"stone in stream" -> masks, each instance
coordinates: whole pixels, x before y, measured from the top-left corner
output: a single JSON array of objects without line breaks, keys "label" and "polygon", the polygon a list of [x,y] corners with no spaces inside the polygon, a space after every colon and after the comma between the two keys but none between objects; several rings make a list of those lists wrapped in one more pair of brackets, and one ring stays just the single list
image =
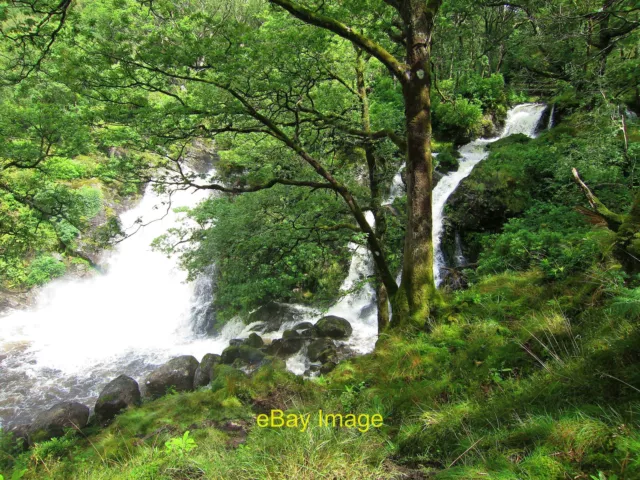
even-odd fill
[{"label": "stone in stream", "polygon": [[336,339],[343,339],[349,337],[353,331],[352,327],[348,321],[340,317],[331,315],[322,318],[316,323],[315,328],[319,337],[326,337]]},{"label": "stone in stream", "polygon": [[333,341],[327,338],[320,338],[309,344],[307,348],[307,356],[311,362],[318,362],[325,363],[336,356],[337,350]]},{"label": "stone in stream", "polygon": [[238,346],[229,346],[221,354],[221,364],[231,365],[237,360],[242,363],[253,365],[260,363],[264,359],[265,355],[263,352],[255,348],[244,345]]},{"label": "stone in stream", "polygon": [[172,359],[149,374],[145,380],[145,397],[157,398],[166,394],[171,389],[180,392],[189,391],[193,390],[194,376],[199,364],[196,358],[190,355],[186,355]]},{"label": "stone in stream", "polygon": [[208,353],[203,358],[195,372],[194,377],[194,389],[200,388],[209,384],[211,380],[212,370],[214,366],[220,363],[221,359],[220,355]]},{"label": "stone in stream", "polygon": [[257,334],[255,332],[250,334],[248,338],[246,338],[243,342],[244,345],[254,348],[259,348],[263,346],[264,346],[264,342],[262,338]]},{"label": "stone in stream", "polygon": [[281,339],[273,340],[271,344],[266,347],[265,352],[271,355],[286,356],[294,354],[300,350],[304,344],[304,338],[301,334],[294,330],[285,330]]},{"label": "stone in stream", "polygon": [[96,417],[100,423],[108,422],[123,410],[130,407],[139,406],[141,402],[141,396],[138,384],[134,379],[125,375],[120,375],[115,379],[108,383],[101,392],[95,405],[95,411]]},{"label": "stone in stream", "polygon": [[34,421],[28,429],[28,439],[30,444],[49,440],[53,438],[64,436],[66,429],[80,430],[86,426],[89,418],[90,411],[88,407],[77,402],[62,402],[37,415]]}]

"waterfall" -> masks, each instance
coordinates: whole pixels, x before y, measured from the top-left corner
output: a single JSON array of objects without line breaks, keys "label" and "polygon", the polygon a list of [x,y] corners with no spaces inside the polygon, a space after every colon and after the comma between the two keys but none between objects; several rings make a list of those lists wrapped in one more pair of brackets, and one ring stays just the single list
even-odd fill
[{"label": "waterfall", "polygon": [[[175,256],[169,258],[151,249],[150,242],[183,220],[183,214],[173,212],[174,207],[193,207],[208,195],[203,191],[179,191],[172,195],[170,209],[166,197],[160,197],[149,187],[138,205],[121,215],[122,224],[138,232],[116,247],[104,261],[105,273],[89,279],[61,279],[52,282],[40,290],[34,309],[10,312],[0,320],[0,428],[30,421],[36,413],[64,400],[75,400],[91,406],[104,384],[122,373],[139,380],[158,365],[175,356],[190,354],[199,359],[206,353],[221,353],[232,338],[245,338],[256,325],[245,325],[239,318],[228,322],[216,337],[208,337],[205,333],[210,322],[213,296],[212,274],[214,267],[193,282],[186,282],[186,273],[179,268]],[[374,272],[372,258],[366,246],[352,243],[348,246],[353,253],[348,274],[341,288],[343,297],[325,312],[302,306],[290,306],[299,312],[296,322],[283,323],[278,331],[260,335],[267,340],[280,338],[283,331],[299,321],[315,321],[328,314],[341,316],[351,323],[354,333],[343,344],[354,353],[366,353],[373,350],[377,336],[377,311],[374,288],[367,280]],[[436,249],[436,276],[444,262],[439,246],[444,205],[448,197],[479,161],[487,156],[485,145],[498,139],[474,141],[460,149],[462,156],[459,170],[442,178],[434,190],[434,245]],[[510,110],[503,136],[521,132],[532,136],[544,106],[527,103]],[[286,360],[288,369],[301,375],[308,367],[308,360],[303,352]],[[391,204],[404,190],[400,170],[394,178],[386,204]],[[367,211],[367,221],[375,228],[372,212]]]},{"label": "waterfall", "polygon": [[454,261],[456,267],[461,267],[466,265],[467,261],[464,255],[462,247],[462,241],[459,232],[456,232],[455,237],[455,248]]},{"label": "waterfall", "polygon": [[170,209],[166,197],[160,197],[149,186],[138,205],[121,215],[122,225],[134,232],[139,226],[138,218],[147,224],[109,253],[104,261],[105,273],[89,279],[63,279],[52,282],[40,290],[34,309],[10,312],[0,320],[0,427],[29,421],[35,413],[63,400],[76,400],[91,405],[105,383],[122,373],[140,379],[158,364],[178,355],[191,354],[199,359],[206,353],[220,353],[244,325],[232,322],[217,338],[208,338],[198,334],[194,324],[202,330],[207,307],[211,300],[211,279],[205,276],[192,283],[186,283],[186,273],[178,267],[177,260],[151,250],[150,241],[178,224],[183,214],[172,212],[175,207],[192,207],[209,195],[203,191],[178,191],[172,195]]},{"label": "waterfall", "polygon": [[460,165],[457,171],[449,173],[440,180],[433,191],[433,231],[432,235],[434,250],[434,275],[437,286],[443,281],[441,271],[445,264],[445,259],[441,246],[441,242],[443,230],[444,208],[449,197],[456,189],[462,180],[469,176],[476,165],[488,156],[486,146],[502,138],[519,133],[534,137],[537,126],[546,107],[542,104],[523,104],[515,107],[509,111],[503,133],[498,138],[488,139],[478,139],[460,148],[459,153],[461,154]]},{"label": "waterfall", "polygon": [[551,108],[550,114],[547,127],[547,130],[551,130],[554,124],[554,117],[556,105],[554,103]]}]

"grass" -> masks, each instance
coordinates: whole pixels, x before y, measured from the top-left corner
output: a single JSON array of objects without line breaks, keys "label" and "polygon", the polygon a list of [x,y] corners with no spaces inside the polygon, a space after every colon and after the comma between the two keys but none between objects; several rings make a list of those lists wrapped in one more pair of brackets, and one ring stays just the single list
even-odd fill
[{"label": "grass", "polygon": [[[82,433],[47,442],[2,463],[5,474],[26,469],[24,479],[288,479],[434,478],[439,479],[640,479],[640,355],[637,311],[619,307],[633,302],[639,292],[594,281],[591,273],[551,284],[542,281],[540,272],[532,271],[491,276],[464,292],[449,296],[443,318],[428,331],[401,337],[392,332],[382,337],[374,353],[342,363],[328,376],[307,382],[286,372],[279,360],[248,376],[220,366],[217,379],[211,387],[191,393],[169,395],[122,414],[107,429],[89,428]],[[255,415],[272,409],[296,413],[334,412],[383,415],[384,427],[361,433],[354,429],[325,427],[312,422],[307,430],[256,427]],[[166,441],[179,442],[187,430],[196,447],[187,452],[165,449]]]}]

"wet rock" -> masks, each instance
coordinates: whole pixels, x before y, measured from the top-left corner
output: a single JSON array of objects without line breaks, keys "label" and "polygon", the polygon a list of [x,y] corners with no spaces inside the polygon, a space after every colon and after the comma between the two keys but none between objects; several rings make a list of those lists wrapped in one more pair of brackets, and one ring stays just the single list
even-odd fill
[{"label": "wet rock", "polygon": [[148,375],[145,381],[145,396],[155,398],[165,395],[171,389],[180,392],[189,391],[193,390],[195,372],[199,366],[199,362],[192,356],[186,355],[172,359]]},{"label": "wet rock", "polygon": [[294,330],[286,330],[283,334],[283,338],[274,340],[272,342],[265,350],[269,355],[286,356],[297,353],[301,349],[304,344],[304,338],[302,334]]},{"label": "wet rock", "polygon": [[328,361],[321,366],[320,370],[320,374],[324,375],[329,373],[334,370],[337,366],[337,363],[334,361]]},{"label": "wet rock", "polygon": [[246,364],[252,365],[259,364],[264,359],[265,355],[263,352],[255,348],[245,345],[238,346],[232,346],[228,347],[222,352],[221,359],[222,364],[230,365],[237,361]]},{"label": "wet rock", "polygon": [[327,338],[320,338],[309,344],[307,348],[307,356],[311,362],[318,362],[325,363],[330,359],[335,357],[337,350],[333,341]]},{"label": "wet rock", "polygon": [[229,341],[229,345],[232,346],[239,346],[243,344],[244,343],[244,339],[232,339]]},{"label": "wet rock", "polygon": [[216,354],[209,353],[205,355],[199,365],[194,374],[194,389],[200,388],[209,384],[211,380],[212,372],[214,366],[221,362],[221,356]]},{"label": "wet rock", "polygon": [[290,306],[289,305],[273,302],[269,302],[252,312],[248,317],[249,323],[260,322],[263,324],[255,327],[254,326],[254,331],[258,331],[263,333],[267,333],[279,330],[282,324],[288,322],[294,322],[300,317],[300,313]]},{"label": "wet rock", "polygon": [[259,348],[263,346],[264,346],[264,342],[262,338],[257,334],[255,333],[251,333],[248,338],[244,340],[243,344],[250,347],[255,348]]},{"label": "wet rock", "polygon": [[134,379],[125,375],[121,375],[108,383],[101,392],[95,405],[95,414],[99,422],[104,422],[112,420],[115,416],[123,410],[130,407],[139,406],[141,402],[141,396],[138,384]]},{"label": "wet rock", "polygon": [[349,337],[352,332],[352,327],[348,321],[340,317],[334,316],[325,316],[316,323],[315,328],[319,337],[327,337],[337,339],[343,339]]},{"label": "wet rock", "polygon": [[302,330],[298,331],[298,332],[300,336],[303,340],[311,340],[315,339],[319,337],[318,332],[315,327],[316,326],[311,326],[311,327],[304,330]]},{"label": "wet rock", "polygon": [[40,442],[63,436],[66,429],[71,429],[78,430],[84,428],[87,424],[90,411],[88,407],[77,402],[62,402],[43,412],[39,413],[28,431],[28,437],[31,443]]}]

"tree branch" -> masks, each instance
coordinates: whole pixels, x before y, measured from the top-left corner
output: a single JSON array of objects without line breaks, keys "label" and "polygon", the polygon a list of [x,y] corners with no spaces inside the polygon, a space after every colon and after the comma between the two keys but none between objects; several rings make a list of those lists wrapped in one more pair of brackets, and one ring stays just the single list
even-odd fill
[{"label": "tree branch", "polygon": [[355,30],[332,18],[316,13],[288,0],[269,0],[269,2],[281,7],[304,22],[330,31],[350,41],[376,58],[387,67],[394,76],[402,83],[407,82],[407,74],[409,70],[408,66],[400,62],[383,47],[369,38],[356,32]]}]

